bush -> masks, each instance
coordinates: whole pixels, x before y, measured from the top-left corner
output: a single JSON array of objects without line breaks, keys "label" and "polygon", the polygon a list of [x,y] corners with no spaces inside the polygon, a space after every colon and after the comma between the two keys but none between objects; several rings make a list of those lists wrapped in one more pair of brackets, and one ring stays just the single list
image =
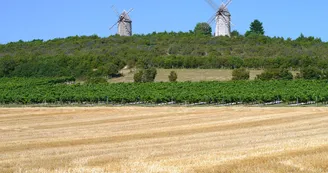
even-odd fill
[{"label": "bush", "polygon": [[248,71],[244,68],[240,68],[238,69],[234,69],[232,73],[232,80],[248,80],[250,77],[250,72]]},{"label": "bush", "polygon": [[208,23],[204,22],[206,23],[202,22],[204,23],[198,23],[195,28],[194,31],[195,34],[198,35],[206,35],[211,36],[212,34],[212,29],[211,27]]},{"label": "bush", "polygon": [[264,72],[259,75],[257,75],[256,79],[263,80],[292,80],[293,78],[293,76],[291,72],[290,72],[286,69],[266,69]]},{"label": "bush", "polygon": [[86,84],[95,84],[108,83],[106,79],[104,78],[99,77],[95,77],[93,78],[89,78],[86,82]]},{"label": "bush", "polygon": [[149,68],[141,70],[140,70],[136,73],[135,73],[134,77],[134,81],[137,82],[154,82],[155,78],[157,74],[157,72],[156,68]]},{"label": "bush", "polygon": [[168,77],[170,82],[176,82],[178,77],[176,72],[175,71],[171,71],[169,76]]},{"label": "bush", "polygon": [[311,66],[303,68],[300,71],[300,73],[298,77],[299,78],[311,80],[314,79],[323,79],[324,77],[324,75],[322,71],[316,67],[312,67]]},{"label": "bush", "polygon": [[115,77],[120,75],[118,75],[119,73],[119,68],[116,64],[112,63],[109,63],[105,65],[106,73],[106,74],[108,77],[109,78]]},{"label": "bush", "polygon": [[142,77],[142,82],[154,82],[155,78],[157,74],[157,72],[156,68],[147,68],[149,69],[145,69]]},{"label": "bush", "polygon": [[134,74],[134,82],[139,83],[141,83],[142,82],[143,70],[142,70],[138,71],[138,72]]}]

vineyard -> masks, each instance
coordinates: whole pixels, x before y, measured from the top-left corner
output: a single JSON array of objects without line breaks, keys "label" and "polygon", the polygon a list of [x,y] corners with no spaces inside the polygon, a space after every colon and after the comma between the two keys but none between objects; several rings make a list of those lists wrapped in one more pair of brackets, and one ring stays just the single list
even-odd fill
[{"label": "vineyard", "polygon": [[65,104],[78,103],[83,104],[87,103],[118,104],[159,104],[163,103],[170,104],[191,104],[195,103],[210,104],[258,104],[272,102],[282,102],[290,104],[295,103],[302,103],[313,102],[320,103],[328,101],[328,85],[327,81],[298,80],[290,81],[240,81],[214,82],[189,82],[167,83],[162,82],[158,83],[119,83],[113,84],[109,83],[103,84],[85,84],[75,83],[73,78],[0,78],[0,104],[35,104],[44,103]]}]

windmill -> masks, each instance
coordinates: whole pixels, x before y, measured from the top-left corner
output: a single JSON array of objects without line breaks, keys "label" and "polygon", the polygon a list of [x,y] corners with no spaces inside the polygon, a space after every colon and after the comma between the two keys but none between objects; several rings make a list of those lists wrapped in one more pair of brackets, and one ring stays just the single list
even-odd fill
[{"label": "windmill", "polygon": [[221,6],[219,7],[211,0],[206,0],[206,1],[216,12],[207,22],[210,26],[215,19],[216,23],[215,36],[231,36],[231,15],[227,8],[228,6],[232,1],[233,0],[229,0],[225,3],[222,2]]},{"label": "windmill", "polygon": [[114,6],[112,6],[113,11],[117,14],[118,20],[111,28],[110,26],[110,30],[114,28],[117,24],[118,28],[117,34],[121,36],[132,36],[132,21],[130,17],[129,16],[129,12],[130,14],[133,10],[134,9],[130,9],[128,12],[124,10],[121,14],[118,13]]}]

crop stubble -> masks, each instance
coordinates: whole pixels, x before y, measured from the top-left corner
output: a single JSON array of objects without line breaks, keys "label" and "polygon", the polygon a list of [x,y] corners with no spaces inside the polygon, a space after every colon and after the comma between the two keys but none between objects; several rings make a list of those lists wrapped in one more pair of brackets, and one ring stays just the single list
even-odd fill
[{"label": "crop stubble", "polygon": [[92,108],[0,108],[0,172],[143,172],[328,172],[328,108],[266,108],[232,107],[219,108],[215,107],[96,107]]}]

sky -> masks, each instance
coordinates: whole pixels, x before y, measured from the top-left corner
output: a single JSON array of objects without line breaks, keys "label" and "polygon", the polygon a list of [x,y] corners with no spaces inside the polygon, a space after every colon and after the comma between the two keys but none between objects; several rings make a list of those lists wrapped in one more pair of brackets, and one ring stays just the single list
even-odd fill
[{"label": "sky", "polygon": [[[0,3],[0,44],[5,44],[9,42],[14,42],[19,40],[28,41],[35,39],[41,39],[46,40],[78,35],[91,35],[95,34],[101,37],[106,37],[116,34],[116,28],[109,30],[109,27],[117,21],[118,17],[111,7],[114,5],[116,9],[120,12],[134,8],[130,15],[132,19],[133,31],[134,34],[145,34],[156,32],[172,31],[177,32],[181,31],[186,32],[193,29],[198,22],[207,22],[215,12],[205,0],[92,0],[1,0]],[[328,0],[318,0],[314,1],[304,0],[233,0],[229,7],[233,23],[232,30],[236,30],[243,34],[249,29],[250,23],[256,19],[260,20],[263,24],[266,34],[271,37],[276,36],[295,39],[302,33],[306,36],[320,37],[324,41],[328,41],[328,24],[327,20],[328,16]],[[213,0],[218,5],[222,4],[222,0]]]}]

